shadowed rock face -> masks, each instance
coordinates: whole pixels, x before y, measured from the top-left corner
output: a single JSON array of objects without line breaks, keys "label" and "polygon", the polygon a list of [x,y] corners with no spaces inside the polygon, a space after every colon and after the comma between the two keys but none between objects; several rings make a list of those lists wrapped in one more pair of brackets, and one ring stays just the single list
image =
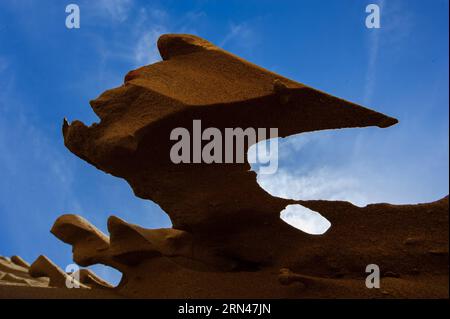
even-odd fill
[{"label": "shadowed rock face", "polygon": [[329,95],[265,70],[218,48],[203,39],[188,35],[163,35],[157,43],[164,61],[129,72],[122,86],[105,92],[90,104],[102,121],[89,127],[78,121],[63,126],[65,144],[73,153],[104,171],[127,180],[138,197],[155,201],[168,213],[175,228],[194,232],[234,231],[237,226],[256,222],[269,223],[278,218],[278,214],[290,201],[274,198],[257,185],[255,173],[250,171],[249,163],[196,165],[188,164],[173,164],[170,158],[170,150],[174,143],[169,138],[173,128],[182,127],[191,130],[193,119],[202,120],[202,128],[215,127],[222,131],[226,128],[277,128],[281,137],[316,130],[373,126],[386,127],[397,123],[395,119]]},{"label": "shadowed rock face", "polygon": [[[448,296],[448,197],[430,204],[404,205],[375,204],[360,208],[346,202],[314,201],[301,201],[303,205],[320,212],[334,224],[325,235],[313,236],[297,230],[282,222],[256,228],[251,232],[237,232],[230,236],[222,234],[222,242],[213,234],[201,238],[175,229],[144,229],[111,216],[107,222],[110,233],[110,247],[97,253],[97,263],[109,265],[123,272],[123,278],[117,290],[123,296],[161,298],[165,297],[180,298],[328,298],[342,297],[379,298],[393,297],[442,298]],[[370,264],[376,264],[380,267],[382,289],[369,289],[365,288],[366,268]],[[58,220],[54,227],[58,228]]]},{"label": "shadowed rock face", "polygon": [[66,214],[68,215],[63,215],[58,218],[51,230],[53,234],[62,240],[73,245],[73,258],[76,263],[82,266],[87,266],[99,262],[98,257],[101,252],[109,247],[109,238],[94,226],[90,225],[85,219],[80,216]]},{"label": "shadowed rock face", "polygon": [[[317,130],[376,126],[384,128],[397,123],[395,119],[316,90],[263,69],[220,49],[205,40],[189,35],[164,35],[157,42],[163,61],[128,72],[122,86],[105,92],[90,104],[101,121],[88,127],[79,121],[63,124],[64,144],[75,154],[103,171],[127,180],[137,196],[156,202],[171,218],[173,229],[144,229],[111,216],[108,222],[109,238],[79,216],[67,215],[60,217],[52,228],[52,233],[73,246],[75,260],[84,266],[99,262],[119,269],[124,275],[118,290],[122,295],[146,297],[256,297],[279,298],[320,297],[381,297],[386,296],[364,286],[366,264],[379,264],[383,274],[397,274],[385,281],[392,297],[448,296],[448,197],[433,204],[397,206],[378,204],[360,208],[345,202],[286,200],[272,196],[259,187],[248,163],[224,164],[173,164],[169,156],[173,142],[169,138],[171,130],[178,127],[191,129],[193,120],[201,120],[203,128],[216,127],[223,133],[226,128],[277,128],[281,137]],[[288,204],[300,204],[322,214],[332,223],[330,230],[322,236],[310,236],[280,221],[279,214]]]}]

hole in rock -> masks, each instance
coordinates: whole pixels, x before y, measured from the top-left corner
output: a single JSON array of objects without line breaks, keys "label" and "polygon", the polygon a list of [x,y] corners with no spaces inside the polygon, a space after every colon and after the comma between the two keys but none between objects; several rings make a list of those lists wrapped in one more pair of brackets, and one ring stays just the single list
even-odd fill
[{"label": "hole in rock", "polygon": [[327,219],[320,214],[303,206],[299,205],[288,205],[280,214],[280,218],[285,222],[290,225],[306,233],[314,235],[319,235],[323,234],[330,228],[331,224]]},{"label": "hole in rock", "polygon": [[122,277],[122,273],[114,268],[105,265],[97,264],[92,266],[88,267],[90,269],[96,274],[100,277],[108,282],[115,287],[117,287],[120,282]]}]

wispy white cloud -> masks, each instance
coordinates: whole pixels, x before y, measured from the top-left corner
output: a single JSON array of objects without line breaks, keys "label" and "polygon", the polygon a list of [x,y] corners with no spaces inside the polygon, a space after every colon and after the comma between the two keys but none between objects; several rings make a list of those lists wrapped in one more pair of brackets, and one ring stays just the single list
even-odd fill
[{"label": "wispy white cloud", "polygon": [[0,193],[0,208],[2,239],[7,242],[2,242],[2,254],[19,254],[29,261],[33,261],[38,255],[44,253],[54,260],[71,262],[70,249],[60,249],[63,245],[50,234],[49,230],[54,220],[63,213],[80,213],[86,211],[76,191],[75,183],[78,176],[71,160],[72,156],[63,146],[59,138],[57,143],[49,132],[44,130],[45,125],[39,121],[39,117],[33,110],[40,109],[34,105],[34,100],[18,89],[14,64],[4,57],[0,57],[3,65],[7,65],[9,69],[0,70],[0,131]]},{"label": "wispy white cloud", "polygon": [[[258,184],[264,189],[273,195],[281,198],[311,200],[319,199],[332,200],[344,200],[349,201],[357,205],[366,205],[369,199],[363,191],[364,186],[360,178],[351,172],[351,161],[346,161],[345,164],[339,164],[331,160],[327,162],[325,158],[312,158],[308,156],[308,151],[317,147],[315,151],[331,142],[334,134],[331,131],[327,132],[305,133],[279,140],[278,155],[279,167],[275,174],[258,174],[257,179]],[[248,154],[254,154],[256,147],[253,145],[249,150]],[[257,166],[252,164],[252,169],[256,170]],[[292,159],[296,159],[293,164]]]},{"label": "wispy white cloud", "polygon": [[413,18],[406,8],[398,2],[387,2],[384,0],[380,0],[378,3],[380,10],[381,27],[378,29],[367,29],[369,39],[367,68],[363,101],[365,105],[370,105],[376,89],[378,62],[380,55],[384,49],[388,49],[389,52],[396,52],[404,40],[405,40],[410,36],[413,25]]},{"label": "wispy white cloud", "polygon": [[167,33],[167,29],[165,29],[165,26],[157,25],[146,31],[140,36],[134,48],[134,54],[133,58],[135,65],[147,65],[161,60],[159,52],[156,45],[158,39],[162,34]]},{"label": "wispy white cloud", "polygon": [[367,205],[367,200],[361,190],[363,186],[360,181],[343,171],[336,170],[331,167],[321,167],[303,174],[296,173],[291,170],[279,169],[276,174],[270,175],[258,175],[258,182],[260,186],[275,196],[283,198],[291,199],[314,200],[318,199],[331,200],[346,200],[358,205]]},{"label": "wispy white cloud", "polygon": [[160,35],[167,33],[196,33],[195,27],[199,19],[204,18],[204,13],[200,11],[190,11],[185,13],[180,17],[174,18],[164,9],[157,7],[134,7],[130,5],[120,12],[127,12],[128,16],[133,16],[133,19],[129,19],[125,16],[123,19],[128,19],[126,24],[127,32],[117,32],[113,42],[104,43],[100,40],[96,42],[100,43],[98,49],[100,54],[105,60],[112,59],[120,60],[130,63],[132,67],[138,67],[156,62],[161,60],[157,46],[157,41]]},{"label": "wispy white cloud", "polygon": [[170,21],[168,13],[164,10],[159,8],[140,8],[137,17],[136,22],[132,31],[132,36],[134,44],[130,46],[131,50],[128,51],[127,55],[129,59],[136,67],[153,63],[161,60],[156,44],[159,37],[161,35],[169,32],[170,26]]},{"label": "wispy white cloud", "polygon": [[[36,115],[32,112],[34,108],[31,101],[18,92],[13,71],[8,72],[8,77],[4,76],[5,70],[0,70],[0,85],[2,89],[0,93],[0,177],[0,209],[2,238],[1,253],[7,255],[18,254],[31,262],[40,254],[45,254],[55,261],[63,268],[72,261],[70,249],[60,242],[49,233],[49,229],[58,216],[64,213],[75,213],[82,214],[87,211],[79,198],[74,185],[78,176],[70,158],[74,157],[59,143],[55,143],[51,136],[41,128]],[[121,276],[118,271],[104,266],[95,266],[95,271],[99,273],[112,283],[117,284]],[[9,64],[6,58],[0,56],[0,61]],[[94,217],[100,211],[92,211]]]},{"label": "wispy white cloud", "polygon": [[[381,29],[368,29],[365,31],[370,33],[369,48],[367,68],[365,84],[363,101],[365,105],[369,105],[371,101],[374,92],[376,80],[376,68],[379,52],[380,45]],[[382,18],[382,22],[384,19],[384,0],[380,0],[378,4],[380,10],[380,14]],[[380,25],[383,26],[383,21]]]},{"label": "wispy white cloud", "polygon": [[[197,29],[203,19],[207,19],[206,14],[202,11],[196,10],[188,11],[176,17],[170,15],[168,11],[161,7],[151,6],[151,5],[139,7],[130,0],[116,0],[111,2],[104,0],[95,5],[96,11],[102,11],[102,17],[109,22],[115,23],[120,27],[125,20],[127,32],[117,31],[112,42],[103,42],[96,33],[91,35],[95,37],[99,53],[103,58],[104,62],[110,59],[120,60],[130,62],[133,68],[153,63],[161,60],[156,44],[160,35],[167,33],[178,33],[199,34]],[[258,38],[256,33],[250,22],[230,23],[228,33],[224,35],[222,41],[218,42],[220,47],[232,47],[237,49],[250,50],[254,47]]]},{"label": "wispy white cloud", "polygon": [[242,23],[238,24],[231,23],[230,28],[229,26],[229,31],[222,40],[219,45],[222,47],[226,46],[228,42],[232,41],[237,39],[248,38],[251,36],[252,32],[251,30],[246,23]]},{"label": "wispy white cloud", "polygon": [[170,16],[168,12],[160,8],[140,8],[138,18],[136,24],[133,30],[132,38],[136,39],[135,43],[132,47],[133,49],[129,56],[137,66],[154,63],[161,60],[157,46],[157,40],[162,34],[169,33],[189,33],[193,34],[197,33],[195,26],[199,20],[205,17],[204,13],[200,11],[188,11],[176,19]]},{"label": "wispy white cloud", "polygon": [[36,236],[38,231],[46,234],[51,223],[57,215],[61,213],[60,209],[68,209],[81,212],[82,208],[72,187],[74,176],[71,166],[67,162],[65,154],[62,154],[54,143],[38,126],[32,113],[29,100],[26,104],[21,97],[16,94],[13,75],[8,82],[1,82],[3,89],[0,99],[0,167],[0,188],[2,195],[0,199],[0,211],[2,211],[2,228],[9,228],[14,231],[14,237],[10,238],[11,247],[21,250],[24,255],[36,255],[36,251],[30,249],[30,243],[40,243],[43,235]]},{"label": "wispy white cloud", "polygon": [[[275,175],[258,175],[258,184],[272,195],[286,198],[312,200],[320,199],[327,200],[345,200],[359,206],[364,206],[370,203],[381,202],[387,202],[399,204],[414,203],[439,199],[425,194],[418,182],[410,182],[418,179],[410,176],[404,176],[409,164],[403,163],[404,171],[395,168],[395,163],[391,167],[370,158],[367,145],[367,135],[356,133],[352,141],[346,145],[342,144],[342,148],[347,149],[348,162],[338,164],[333,157],[327,157],[329,161],[318,165],[313,165],[314,159],[308,158],[306,163],[301,166],[293,165],[281,167]],[[396,59],[395,53],[402,49],[403,44],[410,38],[414,20],[407,7],[399,2],[389,2],[381,0],[377,2],[381,13],[381,29],[366,29],[369,40],[367,66],[363,100],[364,104],[370,106],[376,93],[377,81],[379,75],[379,64],[387,57]],[[290,158],[300,158],[312,147],[312,143],[318,143],[316,136],[321,136],[319,132],[287,138],[282,144],[284,148],[279,152],[280,162]],[[305,213],[304,208],[300,207],[286,214],[287,223],[296,224],[298,229],[306,228],[308,232],[315,227],[324,227],[326,222],[314,215]],[[333,142],[329,141],[318,147],[323,152],[331,146]]]},{"label": "wispy white cloud", "polygon": [[122,22],[127,20],[133,4],[133,0],[96,0],[94,3],[96,7],[98,15],[106,18],[111,19],[115,22]]},{"label": "wispy white cloud", "polygon": [[[337,130],[305,133],[283,139],[279,142],[279,169],[275,174],[269,175],[257,174],[257,183],[272,195],[284,198],[308,200],[339,200],[348,201],[359,206],[364,206],[371,203],[384,202],[395,204],[411,204],[436,200],[445,195],[446,189],[442,191],[441,195],[436,196],[436,188],[430,189],[430,181],[423,183],[418,181],[431,178],[426,175],[431,173],[437,159],[427,156],[409,161],[403,157],[399,158],[391,151],[398,141],[391,138],[382,142],[376,141],[367,134],[353,134],[356,129],[350,130]],[[435,150],[433,154],[445,154],[445,146],[440,150]],[[417,164],[418,159],[425,168],[417,171]],[[389,132],[380,132],[381,135]]]},{"label": "wispy white cloud", "polygon": [[256,46],[258,41],[258,37],[256,32],[250,21],[244,21],[246,22],[234,23],[230,23],[228,31],[223,38],[219,43],[219,46],[226,49],[233,48],[248,50],[252,50]]}]

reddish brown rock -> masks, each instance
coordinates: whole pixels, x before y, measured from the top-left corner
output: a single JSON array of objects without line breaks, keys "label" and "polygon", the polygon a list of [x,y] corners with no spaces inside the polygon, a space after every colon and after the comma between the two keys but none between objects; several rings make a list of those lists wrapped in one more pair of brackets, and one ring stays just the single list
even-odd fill
[{"label": "reddish brown rock", "polygon": [[20,257],[15,255],[11,257],[11,262],[13,262],[15,264],[25,268],[29,268],[30,266],[30,264]]},{"label": "reddish brown rock", "polygon": [[136,69],[122,86],[105,92],[90,103],[101,121],[88,127],[77,120],[70,124],[65,121],[63,127],[65,145],[75,154],[104,171],[127,180],[138,197],[155,201],[169,215],[175,229],[199,233],[210,232],[215,228],[218,232],[235,231],[237,226],[244,227],[250,222],[271,223],[282,209],[293,201],[273,197],[258,186],[255,172],[250,171],[249,163],[196,165],[190,164],[173,164],[170,158],[170,150],[174,142],[169,139],[173,128],[182,127],[192,130],[192,120],[197,119],[202,121],[202,127],[215,127],[224,132],[225,128],[277,128],[281,137],[311,131],[329,129],[374,126],[385,127],[398,123],[395,119],[322,92],[263,69],[216,47],[207,41],[191,35],[163,35],[157,43],[164,61]]},{"label": "reddish brown rock", "polygon": [[[434,203],[417,205],[402,205],[375,204],[362,208],[341,201],[296,201],[274,197],[260,188],[248,163],[220,164],[174,164],[169,157],[171,147],[170,132],[177,127],[192,128],[192,120],[200,119],[203,127],[216,127],[223,133],[226,128],[277,128],[281,137],[318,130],[374,126],[385,128],[398,122],[393,118],[327,94],[263,69],[231,54],[198,37],[187,35],[164,35],[157,42],[163,61],[131,71],[122,86],[105,92],[90,103],[101,122],[88,126],[79,121],[63,124],[64,143],[73,153],[105,172],[125,179],[138,197],[156,202],[170,217],[174,229],[148,230],[113,217],[108,220],[110,243],[87,223],[74,216],[58,220],[52,230],[57,237],[74,246],[74,259],[84,265],[100,262],[119,269],[124,275],[117,290],[122,295],[135,297],[218,298],[323,298],[347,297],[374,298],[385,296],[379,291],[364,286],[367,264],[378,264],[381,270],[399,274],[399,278],[386,277],[382,279],[383,291],[389,291],[389,297],[448,297],[448,242],[448,197]],[[303,233],[283,222],[279,217],[280,212],[289,204],[299,204],[318,212],[332,222],[332,226],[324,235],[314,236]],[[405,245],[406,238],[420,238],[420,245]],[[280,275],[278,269],[289,269]]]}]

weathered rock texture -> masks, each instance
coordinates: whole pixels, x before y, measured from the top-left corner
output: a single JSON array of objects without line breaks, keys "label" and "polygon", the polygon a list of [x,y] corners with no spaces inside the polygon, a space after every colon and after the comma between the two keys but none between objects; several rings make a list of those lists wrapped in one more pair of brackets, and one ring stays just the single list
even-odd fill
[{"label": "weathered rock texture", "polygon": [[291,201],[275,198],[259,187],[256,182],[256,174],[250,171],[249,163],[196,165],[190,164],[173,164],[169,155],[173,142],[169,139],[171,131],[178,127],[191,128],[193,119],[201,119],[203,128],[214,127],[223,130],[227,128],[278,128],[281,137],[309,131],[340,128],[374,126],[385,127],[395,124],[397,120],[321,92],[270,72],[230,54],[199,38],[187,35],[163,35],[157,43],[164,61],[140,68],[128,73],[122,86],[105,92],[95,100],[91,101],[91,106],[102,121],[88,127],[77,120],[70,124],[64,121],[63,130],[65,144],[73,153],[104,171],[127,180],[137,196],[155,201],[169,214],[174,228],[200,233],[235,231],[239,227],[247,227],[247,222],[264,224],[278,218],[278,213]]},{"label": "weathered rock texture", "polygon": [[[66,282],[68,281],[72,284],[71,287],[75,286],[82,289],[89,289],[112,288],[114,287],[102,279],[89,269],[81,269],[77,271],[78,273],[69,277],[70,274],[66,273],[46,256],[41,255],[30,265],[19,256],[13,256],[10,258],[0,256],[0,287],[5,286],[44,288],[68,288]],[[0,299],[9,296],[0,291]],[[45,296],[45,293],[39,297]]]},{"label": "weathered rock texture", "polygon": [[[424,298],[448,296],[448,197],[434,203],[415,205],[402,205],[376,204],[360,208],[346,202],[306,201],[301,204],[324,214],[334,225],[322,236],[313,236],[299,231],[281,221],[265,227],[259,227],[252,232],[234,233],[232,239],[222,233],[222,241],[211,233],[211,241],[206,236],[197,238],[182,231],[165,229],[144,229],[135,225],[128,224],[113,216],[107,221],[110,234],[110,247],[98,254],[97,262],[117,268],[124,274],[121,284],[116,288],[121,295],[131,297],[174,297],[179,298],[200,297],[277,298],[396,297],[400,298],[413,297]],[[382,289],[367,289],[365,285],[365,266],[375,263],[380,267]],[[249,253],[251,247],[254,251],[253,255]]]},{"label": "weathered rock texture", "polygon": [[0,285],[16,286],[39,287],[47,287],[49,284],[49,278],[33,278],[29,273],[29,264],[27,263],[21,258],[17,256],[14,256],[10,258],[0,256]]},{"label": "weathered rock texture", "polygon": [[[248,163],[224,164],[173,164],[169,156],[173,141],[169,140],[170,132],[179,126],[191,130],[193,119],[202,120],[202,128],[215,127],[224,132],[225,128],[277,128],[281,137],[317,130],[375,126],[385,128],[397,123],[395,119],[330,95],[270,72],[237,57],[200,38],[189,35],[163,35],[157,42],[163,61],[128,72],[122,86],[105,92],[90,103],[101,122],[88,126],[79,121],[63,122],[64,144],[76,155],[105,172],[125,179],[138,197],[156,202],[169,215],[173,225],[173,229],[145,229],[113,217],[108,220],[109,239],[86,221],[76,215],[65,215],[57,220],[52,230],[57,237],[73,246],[75,261],[85,266],[99,262],[119,269],[124,275],[117,291],[126,296],[151,297],[260,297],[275,298],[330,297],[448,297],[448,198],[431,204],[404,206],[378,204],[360,208],[345,202],[286,200],[272,196],[259,187]],[[279,218],[280,211],[290,204],[300,204],[320,213],[332,222],[331,230],[321,236],[310,236],[288,225]],[[365,288],[365,267],[372,262],[379,265],[383,275],[383,291]]]}]

